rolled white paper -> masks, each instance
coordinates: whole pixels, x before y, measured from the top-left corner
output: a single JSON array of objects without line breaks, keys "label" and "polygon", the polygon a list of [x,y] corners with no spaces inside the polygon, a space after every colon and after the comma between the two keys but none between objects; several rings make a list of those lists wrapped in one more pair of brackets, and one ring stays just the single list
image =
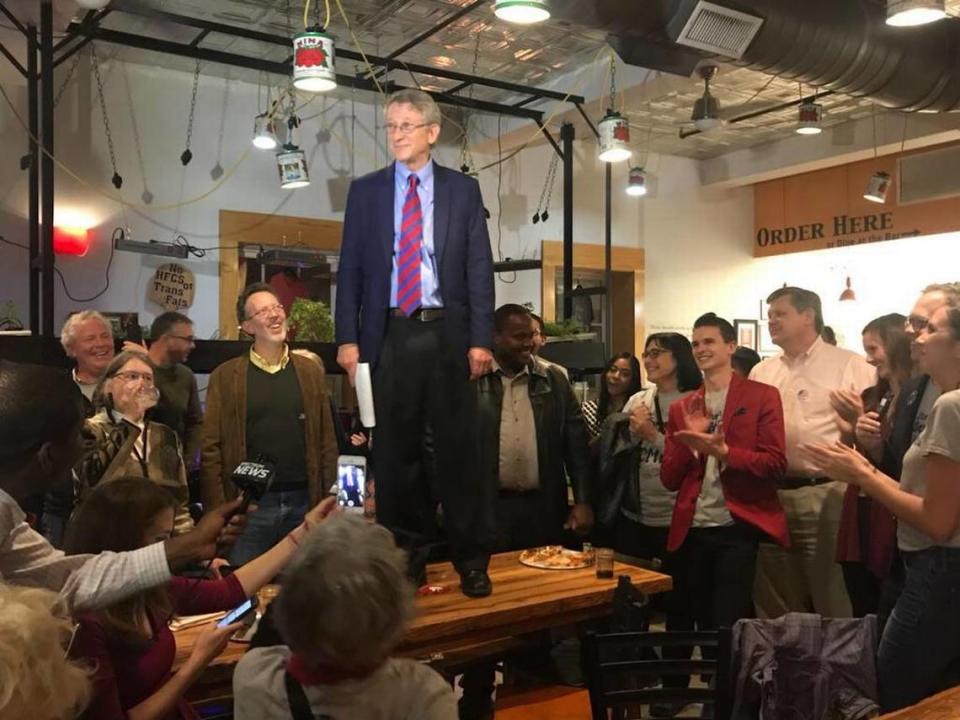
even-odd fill
[{"label": "rolled white paper", "polygon": [[355,381],[355,385],[358,402],[360,417],[362,425],[367,428],[372,428],[376,426],[376,422],[373,395],[372,383],[369,363],[359,363],[357,369]]}]

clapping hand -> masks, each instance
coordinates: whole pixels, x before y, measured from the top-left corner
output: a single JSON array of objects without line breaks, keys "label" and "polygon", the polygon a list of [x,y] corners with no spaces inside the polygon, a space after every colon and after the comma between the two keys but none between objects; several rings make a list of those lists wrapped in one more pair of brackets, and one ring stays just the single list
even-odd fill
[{"label": "clapping hand", "polygon": [[863,415],[864,409],[861,397],[855,392],[848,390],[836,390],[830,392],[830,403],[836,414],[835,420],[838,428],[846,440],[853,437],[857,421]]},{"label": "clapping hand", "polygon": [[690,399],[688,403],[681,403],[681,407],[682,411],[686,430],[698,433],[705,434],[709,432],[711,420],[707,413],[707,409],[702,398],[695,396]]},{"label": "clapping hand", "polygon": [[631,434],[640,437],[649,442],[654,440],[657,435],[657,429],[653,422],[651,411],[645,404],[641,402],[636,405],[632,410],[630,415],[629,426]]},{"label": "clapping hand", "polygon": [[707,455],[715,457],[722,461],[726,459],[729,450],[722,431],[722,427],[718,426],[715,432],[701,432],[690,430],[681,430],[674,433],[674,438],[685,445],[693,451],[701,455]]},{"label": "clapping hand", "polygon": [[838,442],[832,445],[821,443],[808,443],[800,446],[801,452],[812,461],[823,475],[832,479],[863,487],[865,481],[872,477],[874,469],[868,460],[855,449],[844,444]]},{"label": "clapping hand", "polygon": [[851,390],[835,390],[830,392],[830,402],[833,409],[838,415],[852,425],[855,424],[860,415],[864,413],[864,408],[862,400],[859,394]]}]

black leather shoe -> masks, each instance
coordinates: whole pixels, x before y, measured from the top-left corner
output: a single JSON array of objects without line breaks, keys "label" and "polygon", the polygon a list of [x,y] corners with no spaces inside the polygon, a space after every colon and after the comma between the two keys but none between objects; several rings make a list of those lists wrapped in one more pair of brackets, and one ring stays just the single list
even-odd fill
[{"label": "black leather shoe", "polygon": [[492,591],[492,584],[488,575],[484,570],[471,570],[461,576],[461,590],[465,596],[473,598],[479,598],[489,596]]}]

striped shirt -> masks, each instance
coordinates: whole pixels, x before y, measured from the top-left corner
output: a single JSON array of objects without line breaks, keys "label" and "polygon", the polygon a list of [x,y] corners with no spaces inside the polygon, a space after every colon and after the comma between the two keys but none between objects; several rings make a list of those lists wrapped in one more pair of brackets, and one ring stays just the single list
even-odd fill
[{"label": "striped shirt", "polygon": [[163,543],[156,543],[135,551],[119,553],[104,552],[98,555],[78,555],[68,556],[53,547],[46,539],[27,525],[23,512],[14,498],[0,489],[0,582],[48,589],[59,593],[68,608],[77,610],[101,608],[160,584],[166,583],[171,577]]}]

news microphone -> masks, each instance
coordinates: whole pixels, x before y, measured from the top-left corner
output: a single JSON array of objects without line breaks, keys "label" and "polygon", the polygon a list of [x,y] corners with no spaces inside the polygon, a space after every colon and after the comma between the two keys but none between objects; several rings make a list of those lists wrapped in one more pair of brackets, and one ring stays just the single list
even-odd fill
[{"label": "news microphone", "polygon": [[275,476],[275,464],[262,459],[255,461],[243,461],[233,472],[231,478],[233,483],[241,493],[242,502],[236,513],[241,514],[246,512],[251,502],[259,500],[268,490]]}]

